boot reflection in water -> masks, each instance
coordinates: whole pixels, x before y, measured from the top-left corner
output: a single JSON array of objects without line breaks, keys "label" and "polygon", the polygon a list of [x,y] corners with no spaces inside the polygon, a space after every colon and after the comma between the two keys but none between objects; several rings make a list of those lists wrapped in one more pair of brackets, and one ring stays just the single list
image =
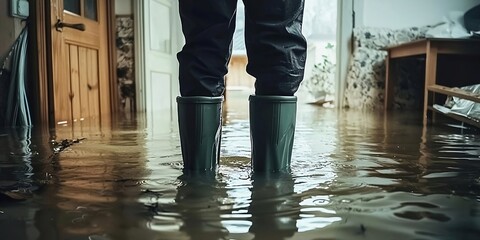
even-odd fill
[{"label": "boot reflection in water", "polygon": [[228,232],[222,224],[221,214],[226,214],[222,209],[222,204],[221,200],[228,197],[224,186],[218,186],[222,184],[216,180],[214,174],[185,174],[179,177],[181,183],[177,189],[177,194],[175,198],[176,207],[175,212],[180,212],[183,223],[179,230],[185,232],[192,240],[199,239],[225,239],[228,234]]},{"label": "boot reflection in water", "polygon": [[257,173],[252,176],[251,201],[248,211],[251,215],[252,221],[252,225],[249,231],[256,236],[254,239],[286,239],[292,237],[297,231],[297,221],[300,217],[300,197],[294,194],[294,181],[291,175],[287,173],[259,174]]},{"label": "boot reflection in water", "polygon": [[[296,99],[294,95],[303,79],[306,55],[306,41],[301,32],[303,16],[304,0],[243,0],[245,7],[245,40],[248,58],[247,72],[255,78],[255,95],[250,96],[250,116],[252,151],[252,166],[254,172],[289,172],[296,116]],[[232,41],[235,25],[237,0],[179,0],[179,10],[185,42],[183,49],[178,53],[180,94],[177,100],[179,112],[179,127],[184,167],[184,171],[215,171],[219,157],[221,122],[221,107],[225,85],[224,80],[231,55]]]}]

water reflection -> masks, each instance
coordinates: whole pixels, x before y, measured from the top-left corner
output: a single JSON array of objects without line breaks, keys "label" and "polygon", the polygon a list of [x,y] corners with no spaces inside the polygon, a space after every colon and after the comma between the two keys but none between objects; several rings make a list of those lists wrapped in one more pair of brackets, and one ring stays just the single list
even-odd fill
[{"label": "water reflection", "polygon": [[[366,239],[389,239],[393,236],[398,239],[477,239],[480,229],[480,136],[478,130],[466,129],[441,122],[423,129],[421,113],[395,113],[390,114],[347,111],[339,111],[300,104],[291,175],[252,175],[250,164],[250,146],[247,104],[243,102],[230,102],[230,107],[237,104],[245,109],[227,108],[222,138],[222,158],[216,175],[184,175],[182,171],[179,141],[175,123],[169,120],[155,126],[147,124],[144,117],[123,120],[101,128],[89,125],[83,128],[59,126],[55,131],[32,129],[7,129],[0,132],[0,231],[3,239],[143,239]],[[78,138],[83,139],[59,152],[53,151],[54,143]]]},{"label": "water reflection", "polygon": [[48,133],[44,134],[38,129],[33,129],[29,127],[21,127],[17,128],[8,128],[0,131],[0,228],[3,239],[32,239],[31,229],[35,229],[34,221],[25,221],[25,219],[32,219],[35,214],[35,208],[29,204],[36,194],[43,191],[43,182],[48,181],[49,177],[44,173],[48,167],[43,160],[52,153],[49,148]]},{"label": "water reflection", "polygon": [[140,186],[147,175],[145,164],[145,154],[139,146],[144,145],[144,137],[136,121],[117,123],[115,132],[108,126],[102,126],[101,131],[94,127],[93,131],[85,121],[78,124],[86,124],[85,127],[77,126],[63,126],[49,133],[52,148],[62,142],[72,143],[61,151],[56,151],[48,157],[48,161],[45,165],[50,167],[46,173],[52,178],[43,184],[43,191],[36,202],[40,207],[36,211],[34,216],[38,239],[109,239],[109,235],[115,239],[120,236],[123,218],[136,218],[124,212],[130,207],[143,206],[133,204],[141,191]]},{"label": "water reflection", "polygon": [[228,235],[228,231],[221,223],[221,215],[228,212],[229,206],[224,204],[227,197],[225,186],[214,174],[183,174],[177,178],[175,194],[174,195],[164,190],[147,190],[142,198],[152,215],[151,221],[146,225],[150,229],[157,232],[156,236],[162,239],[184,238],[191,239],[223,239]]},{"label": "water reflection", "polygon": [[226,196],[225,186],[218,182],[213,174],[211,175],[182,175],[179,179],[181,182],[177,190],[177,194],[175,200],[177,210],[183,223],[179,230],[188,234],[192,240],[195,239],[224,239],[228,233],[221,223],[221,215],[224,209],[223,202]]},{"label": "water reflection", "polygon": [[254,239],[286,239],[293,236],[297,231],[297,221],[300,217],[300,197],[294,194],[294,181],[290,174],[278,174],[264,175],[254,174],[252,177],[251,202],[248,211],[251,215],[251,220],[252,224],[249,230],[250,233],[254,234]]},{"label": "water reflection", "polygon": [[8,179],[19,180],[16,184],[28,184],[32,182],[33,171],[32,162],[32,157],[35,153],[31,150],[31,128],[27,127],[20,128],[7,128],[1,145],[6,146],[5,152],[1,156],[2,167],[0,171],[2,178]]}]

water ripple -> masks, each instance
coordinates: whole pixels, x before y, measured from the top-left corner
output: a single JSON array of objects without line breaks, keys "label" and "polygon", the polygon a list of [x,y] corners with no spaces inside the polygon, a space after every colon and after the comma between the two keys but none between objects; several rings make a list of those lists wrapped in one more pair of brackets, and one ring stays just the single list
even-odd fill
[{"label": "water ripple", "polygon": [[[437,125],[424,129],[418,116],[412,113],[391,116],[373,113],[325,109],[310,105],[300,105],[290,174],[261,175],[252,172],[250,162],[250,139],[248,114],[228,110],[222,133],[220,166],[215,174],[197,175],[183,174],[179,138],[175,123],[165,122],[164,131],[158,131],[141,122],[125,122],[99,132],[70,132],[64,129],[54,134],[23,130],[0,135],[0,229],[6,233],[10,222],[26,220],[12,228],[17,232],[31,232],[48,239],[56,239],[50,235],[55,232],[69,239],[287,239],[388,239],[392,236],[405,239],[476,239],[480,230],[480,137],[476,131],[458,130],[444,125]],[[72,138],[87,138],[51,158],[52,147],[51,140],[66,135]],[[20,200],[10,198],[19,192],[30,192],[29,198]]]}]

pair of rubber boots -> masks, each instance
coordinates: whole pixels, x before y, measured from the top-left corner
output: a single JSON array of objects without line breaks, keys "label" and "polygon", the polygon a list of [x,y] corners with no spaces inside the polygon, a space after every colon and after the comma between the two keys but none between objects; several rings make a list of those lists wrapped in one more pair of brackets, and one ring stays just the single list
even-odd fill
[{"label": "pair of rubber boots", "polygon": [[[253,95],[249,97],[250,111],[250,130],[252,153],[252,168],[254,172],[289,172],[293,145],[296,119],[297,98],[293,96],[259,96]],[[215,171],[219,161],[221,140],[222,114],[222,107],[223,97],[177,97],[179,130],[184,167],[184,171],[191,172],[206,172]]]}]

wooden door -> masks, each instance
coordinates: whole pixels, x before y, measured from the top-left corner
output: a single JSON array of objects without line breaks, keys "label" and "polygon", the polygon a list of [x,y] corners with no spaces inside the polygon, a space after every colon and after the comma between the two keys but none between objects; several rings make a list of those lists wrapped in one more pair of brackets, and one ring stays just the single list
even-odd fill
[{"label": "wooden door", "polygon": [[107,21],[107,11],[106,0],[50,0],[52,32],[51,45],[53,87],[52,87],[54,119],[56,124],[64,124],[73,125],[86,120],[89,124],[98,125],[105,120],[110,118],[110,95],[108,70]]}]

